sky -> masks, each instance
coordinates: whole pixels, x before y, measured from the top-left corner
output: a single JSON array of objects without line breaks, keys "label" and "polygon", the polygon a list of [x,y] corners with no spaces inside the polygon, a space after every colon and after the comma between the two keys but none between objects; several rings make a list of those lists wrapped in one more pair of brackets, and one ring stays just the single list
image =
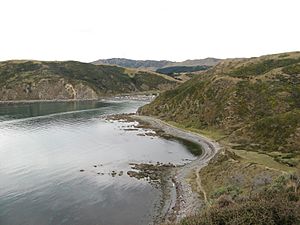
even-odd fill
[{"label": "sky", "polygon": [[23,59],[50,60],[75,60],[87,62],[105,58],[120,58],[166,60],[180,61],[188,59],[196,59],[210,57],[222,58],[249,57],[291,51],[300,51],[300,0],[295,0],[0,0],[0,60]]}]

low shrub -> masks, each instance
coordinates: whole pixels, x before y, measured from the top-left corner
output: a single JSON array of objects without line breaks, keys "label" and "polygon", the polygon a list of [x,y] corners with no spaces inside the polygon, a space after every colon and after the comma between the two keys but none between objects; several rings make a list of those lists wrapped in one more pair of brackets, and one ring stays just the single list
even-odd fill
[{"label": "low shrub", "polygon": [[279,194],[270,193],[265,195],[259,195],[254,198],[241,202],[233,204],[230,204],[226,207],[222,207],[216,206],[209,208],[204,212],[198,215],[192,216],[185,219],[181,221],[181,225],[251,225],[295,225],[300,224],[300,204],[299,199],[293,192],[289,192],[283,195]]}]

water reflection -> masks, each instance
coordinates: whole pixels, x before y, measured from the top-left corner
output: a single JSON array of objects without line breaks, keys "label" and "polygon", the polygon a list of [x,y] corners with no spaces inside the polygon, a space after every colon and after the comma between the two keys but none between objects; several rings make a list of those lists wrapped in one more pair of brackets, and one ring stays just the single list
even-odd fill
[{"label": "water reflection", "polygon": [[40,116],[52,114],[57,113],[75,111],[97,108],[101,108],[109,106],[112,106],[113,102],[95,101],[72,101],[70,102],[37,102],[33,103],[3,104],[0,105],[0,121],[23,118]]},{"label": "water reflection", "polygon": [[[133,112],[146,102],[134,101],[118,102],[91,102],[41,103],[10,105],[0,106],[0,113],[2,120],[0,127],[0,225],[7,225],[23,224],[27,225],[94,224],[116,225],[137,224],[144,224],[152,220],[150,215],[160,200],[160,191],[150,185],[145,181],[139,181],[126,175],[126,171],[130,169],[129,162],[163,162],[182,163],[185,158],[193,159],[194,157],[179,143],[158,138],[159,137],[137,136],[142,130],[126,132],[123,127],[132,125],[118,122],[110,122],[103,119],[104,115],[115,113]],[[118,172],[123,171],[125,175],[113,177],[110,175],[113,170]],[[85,172],[80,172],[81,168]]]}]

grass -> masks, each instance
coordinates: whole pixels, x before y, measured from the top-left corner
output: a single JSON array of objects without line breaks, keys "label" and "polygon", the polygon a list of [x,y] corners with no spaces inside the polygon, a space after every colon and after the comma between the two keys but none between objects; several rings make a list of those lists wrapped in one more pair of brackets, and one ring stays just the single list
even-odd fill
[{"label": "grass", "polygon": [[175,74],[190,72],[194,72],[206,70],[212,67],[208,66],[169,66],[171,67],[166,67],[157,69],[156,72],[164,74],[171,75],[171,76]]},{"label": "grass", "polygon": [[[178,128],[199,134],[214,140],[219,140],[222,146],[226,148],[226,152],[225,155],[229,155],[229,157],[226,156],[220,160],[217,159],[214,163],[206,168],[202,169],[200,176],[201,176],[203,180],[202,184],[209,197],[215,198],[216,193],[225,192],[227,191],[233,193],[237,191],[245,194],[249,194],[251,185],[260,173],[261,176],[270,176],[274,180],[282,174],[287,174],[294,173],[299,168],[295,167],[291,167],[283,163],[276,161],[275,158],[283,154],[279,152],[273,153],[269,155],[257,152],[244,150],[235,150],[230,148],[230,144],[226,138],[226,135],[219,130],[214,130],[210,129],[203,130],[192,128],[186,128],[184,125],[171,121],[166,122]],[[243,175],[244,183],[241,188],[232,187],[232,177],[240,176]],[[191,174],[189,180],[194,190],[197,190],[195,181],[196,177],[195,175]]]},{"label": "grass", "polygon": [[[207,129],[199,130],[201,129],[192,128],[188,128],[181,124],[171,121],[167,121],[167,123],[179,128],[182,129],[195,133],[202,135],[209,138],[213,140],[219,141],[222,145],[227,147],[228,151],[231,151],[241,158],[244,162],[260,164],[261,165],[271,169],[288,173],[295,172],[297,169],[297,167],[293,167],[289,166],[285,163],[276,161],[276,157],[285,156],[286,154],[279,152],[270,154],[266,153],[252,151],[242,150],[238,150],[230,148],[231,142],[230,144],[226,138],[228,136],[226,135],[219,130]],[[297,159],[300,157],[296,158]]]},{"label": "grass", "polygon": [[[225,64],[224,69],[221,64],[202,74],[195,77],[176,88],[163,93],[157,97],[154,101],[141,109],[141,114],[156,116],[178,127],[218,140],[230,139],[229,142],[236,144],[232,147],[236,149],[268,153],[276,151],[284,153],[294,153],[295,157],[277,157],[276,161],[284,165],[296,166],[298,161],[296,158],[300,153],[300,90],[299,86],[300,82],[300,76],[297,75],[300,56],[300,52],[279,57],[280,55],[263,57],[235,62],[233,68]],[[247,76],[234,80],[227,73],[242,67],[249,71],[255,71],[259,75],[248,80]],[[290,75],[283,73],[284,69],[291,67],[294,69],[289,70]],[[246,74],[251,72],[240,72]],[[275,67],[276,71],[272,71]]]},{"label": "grass", "polygon": [[[222,63],[200,75],[196,76],[173,90],[168,91],[162,94],[151,103],[140,109],[141,114],[155,116],[164,120],[176,127],[208,137],[214,140],[218,140],[223,148],[200,172],[202,186],[212,206],[221,205],[225,210],[216,209],[214,216],[204,217],[200,215],[188,219],[182,223],[190,225],[211,224],[295,224],[285,218],[286,212],[291,212],[291,218],[295,215],[294,206],[299,206],[300,202],[289,202],[289,196],[283,196],[290,187],[292,181],[286,184],[283,190],[278,193],[278,201],[271,204],[267,201],[251,198],[256,194],[270,188],[277,186],[277,180],[299,170],[300,154],[300,79],[299,72],[300,52],[285,54],[241,60],[232,60],[231,64]],[[197,174],[193,173],[189,178],[193,190],[197,192]],[[260,204],[269,210],[256,210]],[[282,210],[276,214],[271,214],[278,209]],[[261,223],[261,217],[268,219]],[[267,200],[272,201],[272,197],[268,196]],[[226,208],[232,203],[233,208]],[[260,211],[264,213],[258,216]],[[249,213],[254,215],[248,217]],[[212,222],[215,218],[219,219]],[[293,207],[288,206],[294,204]]]},{"label": "grass", "polygon": [[187,127],[186,126],[176,122],[172,121],[166,121],[167,123],[172,125],[178,128],[183,129],[187,131],[202,135],[209,138],[217,141],[226,137],[226,136],[221,130],[211,129],[199,129],[195,128]]},{"label": "grass", "polygon": [[230,76],[239,77],[243,78],[244,77],[259,75],[263,74],[273,69],[282,67],[286,67],[300,62],[300,58],[283,58],[285,59],[279,58],[281,59],[272,59],[262,60],[256,63],[250,63],[247,65],[239,67],[233,70],[229,73]]},{"label": "grass", "polygon": [[284,172],[289,173],[295,172],[298,169],[294,167],[290,167],[286,165],[275,161],[274,159],[275,158],[268,155],[256,152],[243,150],[230,150],[232,151],[238,156],[242,158],[244,160],[243,161],[251,163],[256,163],[275,170]]},{"label": "grass", "polygon": [[[204,209],[199,213],[192,216],[188,216],[179,223],[182,225],[240,225],[257,224],[266,225],[272,224],[277,225],[296,225],[300,223],[300,170],[289,170],[289,168],[282,168],[282,165],[277,165],[278,171],[255,163],[258,161],[263,164],[273,164],[274,162],[270,162],[270,156],[258,156],[257,153],[242,151],[238,152],[239,156],[232,152],[225,150],[216,156],[209,164],[200,171],[200,175],[202,180],[202,185],[205,189],[210,201],[210,206]],[[275,156],[279,153],[273,153]],[[283,173],[282,170],[288,170]]]},{"label": "grass", "polygon": [[174,82],[178,82],[179,81],[170,76],[163,74],[150,71],[143,70],[132,68],[124,68],[124,73],[128,75],[129,77],[133,78],[138,74],[143,72],[149,74],[155,75],[163,78],[170,81]]},{"label": "grass", "polygon": [[186,146],[186,147],[192,154],[196,156],[200,156],[203,152],[203,150],[202,146],[196,143],[183,138],[175,137],[170,137],[172,138],[168,138],[174,140],[180,143],[185,146]]},{"label": "grass", "polygon": [[[17,93],[15,97],[17,99],[26,99],[25,97],[39,96],[39,92],[44,91],[38,89],[40,81],[43,79],[49,79],[49,81],[57,82],[57,80],[62,79],[64,83],[69,83],[73,85],[78,84],[82,84],[92,89],[96,92],[98,96],[127,93],[149,91],[160,91],[169,89],[175,87],[179,82],[168,76],[150,72],[135,70],[130,70],[115,66],[101,65],[95,65],[87,63],[83,63],[74,61],[63,61],[59,62],[53,61],[6,61],[4,62],[0,62],[0,89],[4,94],[6,90],[12,90]],[[34,90],[34,94],[30,96],[25,95],[22,89],[26,84],[30,89]]]},{"label": "grass", "polygon": [[283,73],[284,72],[290,75],[295,74],[300,74],[300,64],[294,64],[296,65],[291,65],[283,69]]},{"label": "grass", "polygon": [[247,225],[251,224],[260,225],[298,225],[300,222],[300,212],[299,195],[292,192],[285,187],[280,188],[285,193],[280,193],[278,190],[274,189],[267,190],[250,197],[237,201],[232,200],[229,195],[222,195],[214,206],[197,215],[189,216],[181,221],[180,225]]}]

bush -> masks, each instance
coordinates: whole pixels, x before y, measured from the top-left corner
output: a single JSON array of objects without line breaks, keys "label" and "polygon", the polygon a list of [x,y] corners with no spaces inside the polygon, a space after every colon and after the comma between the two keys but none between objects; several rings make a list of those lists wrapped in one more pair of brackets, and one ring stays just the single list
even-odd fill
[{"label": "bush", "polygon": [[287,70],[283,72],[290,73],[294,73],[295,71],[299,71],[298,68],[294,68],[296,67],[291,64],[299,63],[300,62],[300,58],[294,58],[296,59],[290,58],[285,58],[287,59],[282,59],[276,60],[272,59],[268,60],[264,60],[260,62],[256,63],[253,63],[246,66],[242,66],[238,68],[231,71],[229,75],[233,76],[234,77],[239,77],[244,78],[252,76],[259,75],[263,74],[271,70],[276,68],[285,67],[289,66]]},{"label": "bush", "polygon": [[228,207],[216,207],[216,206],[209,208],[201,214],[194,216],[189,217],[185,219],[181,222],[181,225],[247,225],[251,224],[256,225],[295,225],[300,223],[300,204],[296,195],[291,192],[284,194],[274,193],[270,192],[268,193],[261,194],[249,200],[233,204],[229,204]]},{"label": "bush", "polygon": [[284,68],[283,71],[283,72],[288,74],[291,75],[296,74],[300,74],[300,64],[293,64],[295,65],[291,65],[289,66]]},{"label": "bush", "polygon": [[241,192],[239,187],[232,185],[228,185],[230,186],[222,187],[221,187],[216,190],[212,193],[212,197],[215,198],[217,198],[223,195],[229,195],[233,198],[237,197]]}]

